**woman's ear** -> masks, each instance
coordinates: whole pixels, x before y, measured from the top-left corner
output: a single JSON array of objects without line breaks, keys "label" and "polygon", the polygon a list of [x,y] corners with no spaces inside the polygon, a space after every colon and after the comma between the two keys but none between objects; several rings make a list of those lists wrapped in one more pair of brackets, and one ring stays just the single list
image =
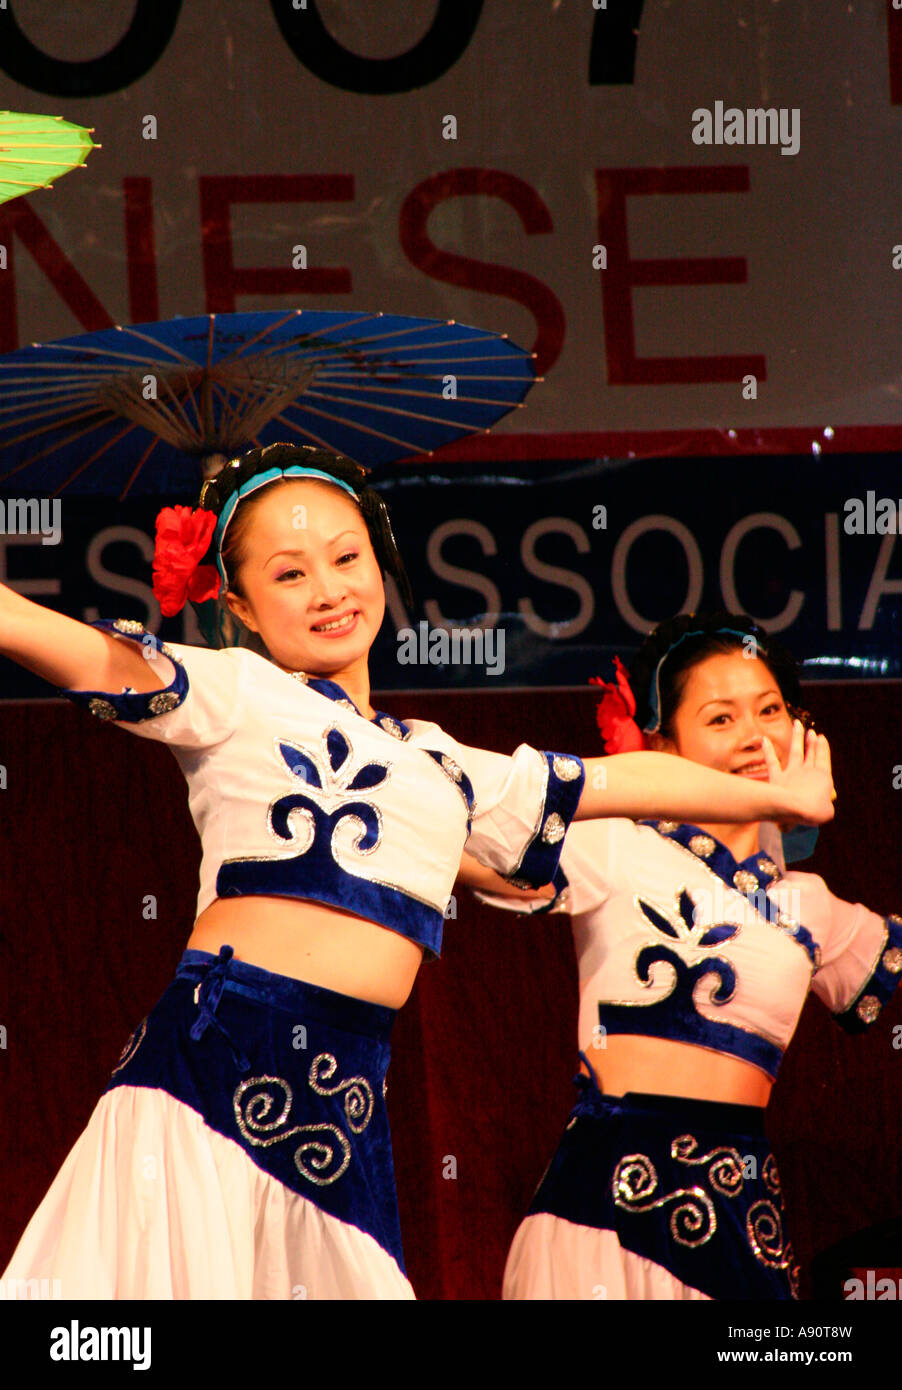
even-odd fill
[{"label": "woman's ear", "polygon": [[234,617],[246,628],[251,632],[260,632],[251,615],[249,606],[246,601],[242,599],[232,590],[226,590],[223,600]]}]

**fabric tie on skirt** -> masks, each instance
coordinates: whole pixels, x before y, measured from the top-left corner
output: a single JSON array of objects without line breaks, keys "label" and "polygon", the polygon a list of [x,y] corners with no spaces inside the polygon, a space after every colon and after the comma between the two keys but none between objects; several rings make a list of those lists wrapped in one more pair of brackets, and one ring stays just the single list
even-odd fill
[{"label": "fabric tie on skirt", "polygon": [[231,945],[223,944],[216,958],[206,970],[202,979],[197,984],[194,991],[194,1001],[198,1006],[200,1014],[189,1030],[189,1036],[195,1041],[199,1041],[209,1026],[213,1026],[225,1039],[231,1050],[239,1071],[246,1075],[251,1069],[251,1063],[234,1041],[216,1015],[216,1010],[220,1002],[234,953]]}]

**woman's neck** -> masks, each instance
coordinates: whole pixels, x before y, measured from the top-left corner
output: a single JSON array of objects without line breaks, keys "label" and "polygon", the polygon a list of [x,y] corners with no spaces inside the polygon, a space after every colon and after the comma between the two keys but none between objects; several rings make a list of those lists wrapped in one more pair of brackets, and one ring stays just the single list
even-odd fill
[{"label": "woman's neck", "polygon": [[375,713],[370,704],[370,685],[368,668],[365,664],[361,667],[352,667],[331,674],[308,673],[324,679],[328,679],[341,686],[363,716],[368,719],[372,719]]}]

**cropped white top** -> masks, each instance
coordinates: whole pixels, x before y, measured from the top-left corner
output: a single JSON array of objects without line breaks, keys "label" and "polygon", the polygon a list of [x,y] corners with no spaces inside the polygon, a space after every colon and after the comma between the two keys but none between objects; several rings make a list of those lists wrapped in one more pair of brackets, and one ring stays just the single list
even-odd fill
[{"label": "cropped white top", "polygon": [[162,642],[136,621],[119,619],[92,624],[141,645],[166,668],[161,677],[170,683],[151,693],[61,690],[67,698],[134,733],[168,743],[189,785],[189,807],[203,845],[197,915],[217,897],[259,895],[311,899],[348,911],[395,930],[438,955],[442,926],[464,844],[478,860],[504,875],[537,887],[551,878],[585,780],[581,759],[520,746],[511,757],[462,745],[433,723],[378,714],[365,719],[338,684],[324,679],[297,679],[263,656],[241,648],[210,649]]},{"label": "cropped white top", "polygon": [[580,990],[579,1047],[590,1056],[608,1034],[637,1034],[687,1042],[742,1058],[774,1078],[811,988],[849,1031],[860,1031],[873,1022],[898,983],[902,969],[902,917],[883,918],[863,906],[838,900],[816,874],[781,871],[782,867],[761,851],[739,864],[725,846],[695,826],[662,821],[638,823],[622,819],[579,821],[569,829],[554,882],[559,892],[554,901],[479,893],[486,902],[516,911],[569,911],[579,967]]}]

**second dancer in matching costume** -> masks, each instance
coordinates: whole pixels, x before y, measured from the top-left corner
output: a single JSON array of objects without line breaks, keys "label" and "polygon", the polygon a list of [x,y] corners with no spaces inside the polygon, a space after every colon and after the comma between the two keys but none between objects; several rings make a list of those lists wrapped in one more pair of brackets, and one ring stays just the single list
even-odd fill
[{"label": "second dancer in matching costume", "polygon": [[[902,974],[902,921],[835,898],[820,876],[785,870],[781,838],[772,825],[613,819],[584,821],[570,828],[548,897],[528,897],[465,858],[460,877],[496,907],[570,913],[579,969],[579,1099],[509,1253],[503,1289],[508,1299],[787,1299],[795,1296],[796,1276],[777,1169],[765,1134],[764,1115],[770,1089],[810,989],[821,998],[844,1028],[859,1033],[875,1021]],[[621,668],[598,713],[609,750],[653,745],[746,779],[765,780],[764,738],[769,738],[785,763],[802,727],[791,722],[799,689],[792,661],[752,624],[726,614],[672,619],[648,638],[632,667],[632,690]]]}]

